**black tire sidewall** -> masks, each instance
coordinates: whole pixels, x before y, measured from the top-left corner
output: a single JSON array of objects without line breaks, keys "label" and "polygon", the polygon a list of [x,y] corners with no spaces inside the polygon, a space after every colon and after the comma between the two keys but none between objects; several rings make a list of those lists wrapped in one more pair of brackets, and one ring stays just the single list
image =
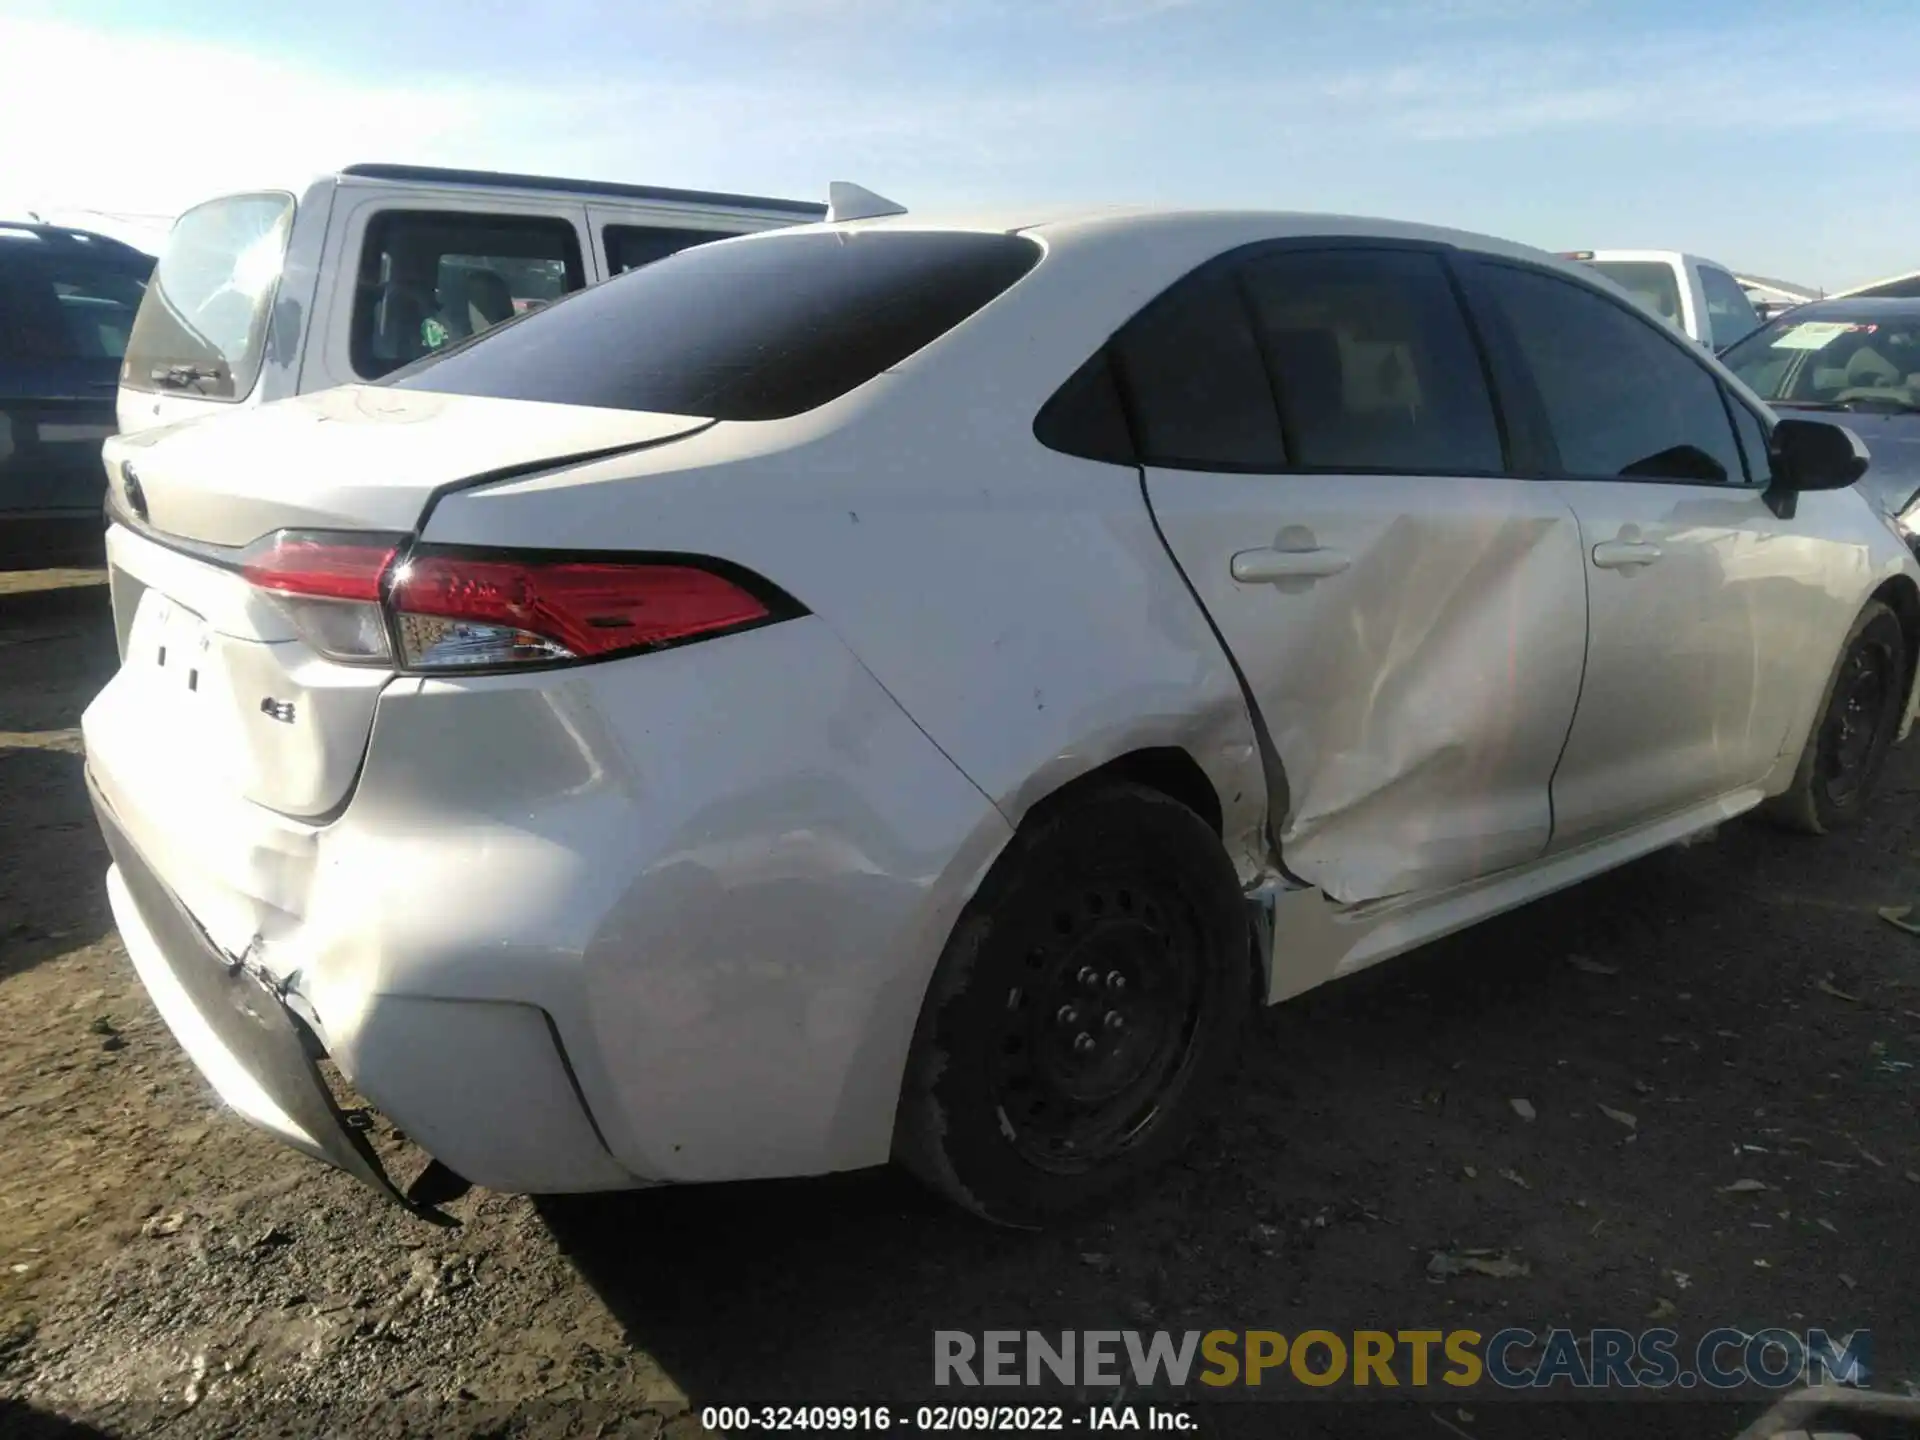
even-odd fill
[{"label": "black tire sidewall", "polygon": [[[901,1112],[900,1159],[971,1209],[1002,1224],[1037,1225],[1077,1209],[1165,1160],[1180,1146],[1233,1057],[1251,1005],[1254,975],[1245,901],[1217,836],[1194,812],[1158,792],[1126,784],[1102,784],[1029,818],[963,914],[938,965],[923,1010]],[[990,1048],[1009,987],[1025,981],[1025,955],[1043,938],[1062,897],[1082,887],[1121,878],[1182,905],[1200,937],[1202,973],[1200,1014],[1185,1063],[1162,1090],[1159,1113],[1146,1133],[1104,1164],[1076,1173],[1042,1169],[1021,1155],[1003,1132],[994,1101]]]},{"label": "black tire sidewall", "polygon": [[[1871,802],[1877,782],[1898,732],[1914,659],[1907,654],[1904,634],[1896,616],[1889,608],[1876,602],[1864,611],[1850,630],[1834,672],[1835,678],[1809,740],[1810,765],[1806,777],[1808,803],[1823,834],[1843,829],[1856,822]],[[1859,789],[1848,803],[1841,805],[1832,801],[1820,776],[1818,750],[1834,706],[1839,701],[1838,682],[1854,649],[1868,641],[1889,645],[1899,664],[1890,695],[1885,700]]]}]

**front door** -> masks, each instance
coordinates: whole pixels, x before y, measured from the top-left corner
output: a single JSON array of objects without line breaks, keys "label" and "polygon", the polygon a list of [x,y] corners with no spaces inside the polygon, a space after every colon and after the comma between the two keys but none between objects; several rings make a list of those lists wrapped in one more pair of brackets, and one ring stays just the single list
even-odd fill
[{"label": "front door", "polygon": [[1509,339],[1557,452],[1553,487],[1579,518],[1590,628],[1580,703],[1553,785],[1556,851],[1759,783],[1773,766],[1801,703],[1799,640],[1826,621],[1798,578],[1823,569],[1806,551],[1827,543],[1775,515],[1763,499],[1766,444],[1759,420],[1729,395],[1701,357],[1630,307],[1591,288],[1543,270],[1490,262],[1475,267],[1473,290]]},{"label": "front door", "polygon": [[1272,802],[1285,866],[1341,902],[1445,888],[1539,857],[1552,834],[1549,782],[1575,708],[1586,616],[1577,522],[1553,487],[1508,477],[1501,429],[1477,350],[1438,248],[1319,242],[1273,248],[1200,270],[1148,307],[1116,341],[1115,364],[1145,457],[1147,496],[1166,542],[1238,664],[1279,763]]}]

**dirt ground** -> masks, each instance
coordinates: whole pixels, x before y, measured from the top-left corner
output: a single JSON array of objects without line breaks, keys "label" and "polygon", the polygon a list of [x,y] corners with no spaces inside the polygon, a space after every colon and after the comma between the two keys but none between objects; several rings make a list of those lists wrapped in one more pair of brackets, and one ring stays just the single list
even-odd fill
[{"label": "dirt ground", "polygon": [[[701,1405],[802,1401],[910,1405],[930,1399],[934,1329],[1435,1328],[1670,1323],[1690,1335],[1717,1325],[1870,1328],[1877,1386],[1897,1390],[1920,1378],[1920,1157],[1910,1062],[1920,1063],[1920,942],[1877,917],[1878,906],[1920,900],[1920,742],[1897,754],[1872,823],[1854,837],[1813,842],[1742,823],[1262,1016],[1231,1097],[1174,1169],[1080,1224],[1045,1236],[993,1231],[944,1208],[892,1173],[543,1202],[472,1192],[449,1203],[454,1229],[416,1221],[223,1115],[149,1006],[114,935],[101,884],[106,861],[82,792],[78,717],[114,664],[107,594],[96,572],[0,578],[0,1432],[95,1435],[635,1435],[696,1433]],[[1252,1435],[1733,1435],[1757,1410],[1684,1403],[1520,1405],[1476,1396],[1469,1405],[1226,1404],[1204,1413],[1206,1431]],[[1429,1278],[1433,1252],[1486,1246],[1525,1263],[1523,1276]]]}]

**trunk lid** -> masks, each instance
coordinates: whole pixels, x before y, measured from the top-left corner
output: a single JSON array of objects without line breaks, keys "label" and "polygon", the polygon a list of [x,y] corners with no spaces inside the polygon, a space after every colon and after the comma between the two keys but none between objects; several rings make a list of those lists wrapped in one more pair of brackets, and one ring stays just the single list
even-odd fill
[{"label": "trunk lid", "polygon": [[150,527],[164,535],[232,548],[280,528],[315,528],[408,531],[415,526],[434,490],[474,476],[669,440],[705,427],[710,421],[697,417],[463,396],[374,386],[349,386],[115,438],[106,445],[105,460],[117,498],[125,499],[123,465],[134,467]]},{"label": "trunk lid", "polygon": [[[320,820],[337,810],[351,792],[391,668],[333,661],[312,648],[275,597],[249,583],[236,567],[241,547],[281,528],[410,533],[436,490],[464,480],[666,441],[711,423],[700,418],[357,387],[349,387],[111,441],[105,453],[110,485],[121,510],[145,511],[145,526],[113,526],[108,557],[122,667],[86,714],[88,754],[120,809],[150,815],[154,824],[208,805],[252,803],[291,817]],[[132,466],[139,502],[130,499],[123,466]]]}]

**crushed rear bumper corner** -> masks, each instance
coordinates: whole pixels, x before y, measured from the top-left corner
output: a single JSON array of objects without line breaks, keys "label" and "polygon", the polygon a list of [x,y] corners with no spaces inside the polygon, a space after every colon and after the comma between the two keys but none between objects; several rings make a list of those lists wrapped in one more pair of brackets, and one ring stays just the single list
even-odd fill
[{"label": "crushed rear bumper corner", "polygon": [[387,1174],[364,1133],[351,1126],[333,1098],[309,1050],[302,1028],[271,981],[219,950],[132,844],[89,768],[86,778],[89,797],[115,867],[108,884],[124,941],[151,998],[183,1048],[226,1103],[252,1123],[293,1148],[344,1171],[409,1210],[416,1209]]}]

